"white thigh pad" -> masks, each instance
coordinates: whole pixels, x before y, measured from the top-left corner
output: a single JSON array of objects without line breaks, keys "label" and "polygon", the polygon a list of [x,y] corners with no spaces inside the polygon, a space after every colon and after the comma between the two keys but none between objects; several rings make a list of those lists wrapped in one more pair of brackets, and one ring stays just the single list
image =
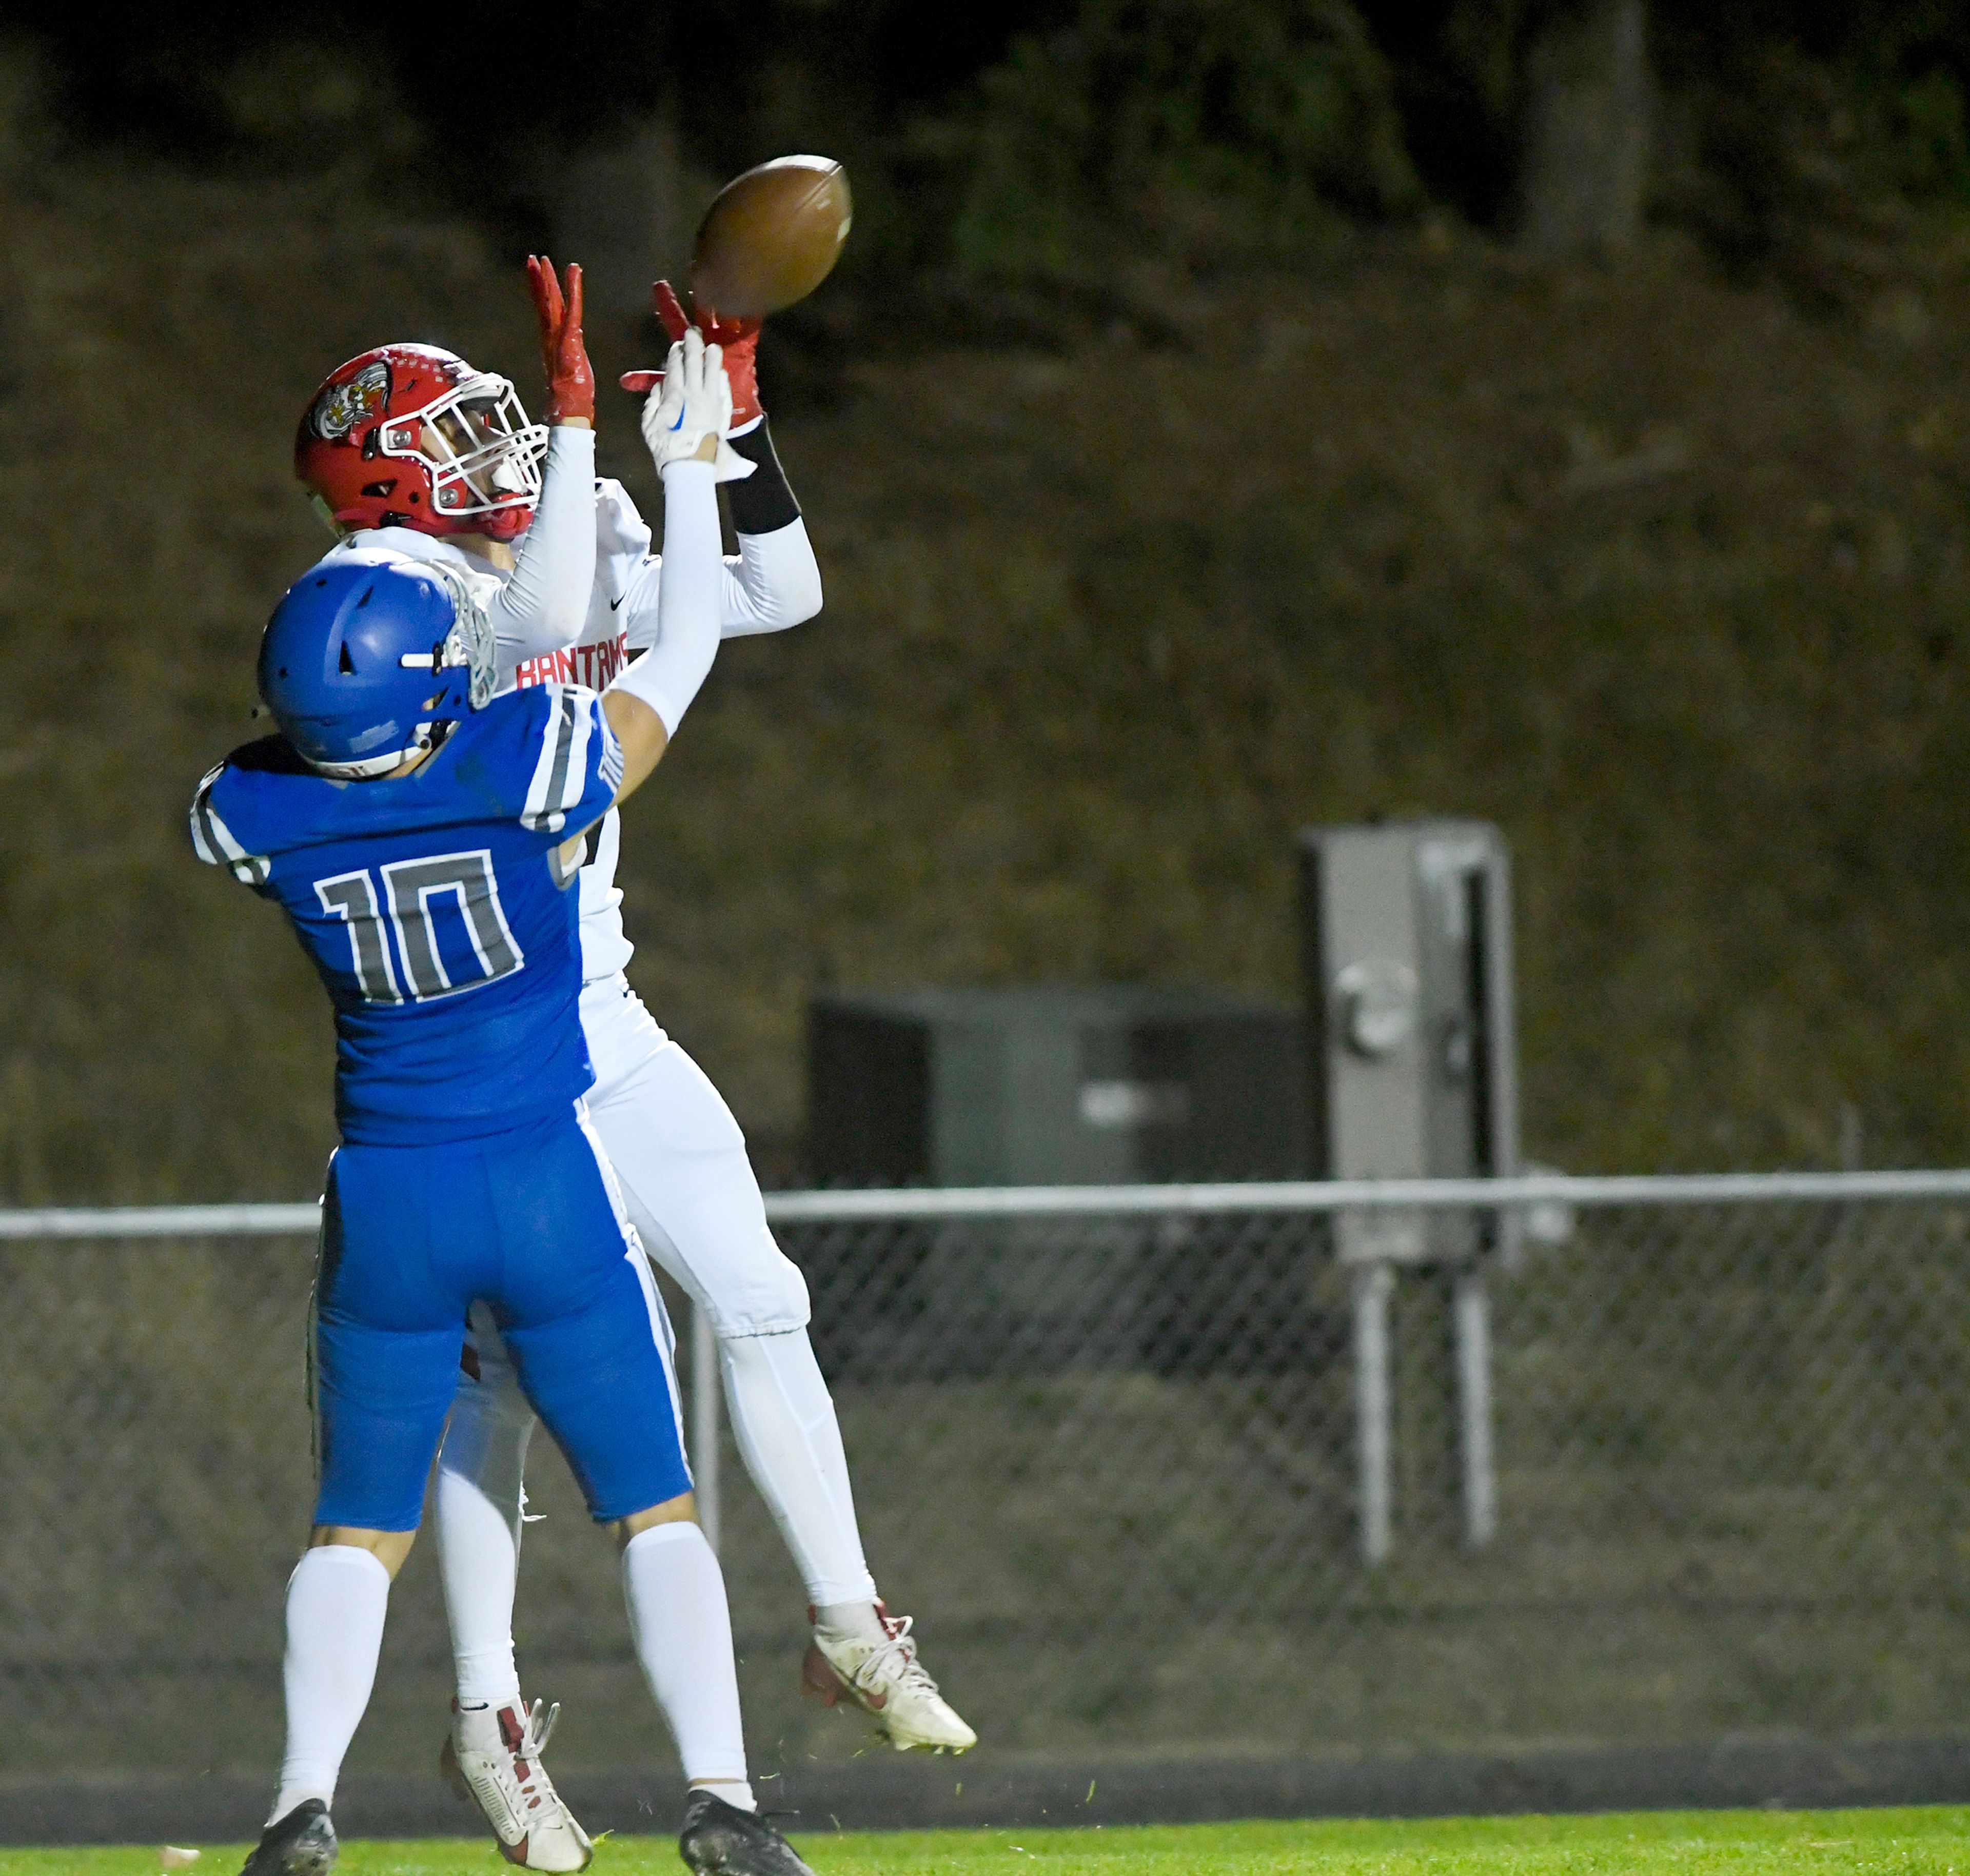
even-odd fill
[{"label": "white thigh pad", "polygon": [[[805,1279],[774,1241],[740,1128],[711,1083],[684,1050],[650,1026],[654,1039],[632,1067],[622,1068],[589,1097],[589,1117],[615,1169],[630,1217],[652,1256],[710,1315],[720,1338],[782,1333],[806,1326],[811,1312]],[[584,1013],[595,1053],[595,1018]]]}]

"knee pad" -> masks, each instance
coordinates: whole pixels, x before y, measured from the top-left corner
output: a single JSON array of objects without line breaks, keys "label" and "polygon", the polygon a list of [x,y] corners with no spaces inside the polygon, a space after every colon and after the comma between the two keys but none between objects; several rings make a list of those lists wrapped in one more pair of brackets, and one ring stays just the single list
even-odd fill
[{"label": "knee pad", "polygon": [[716,1337],[723,1341],[781,1335],[805,1328],[811,1318],[811,1298],[803,1273],[779,1247],[769,1230],[762,1225],[755,1237],[709,1270],[697,1273],[705,1284],[701,1304],[709,1312]]},{"label": "knee pad", "polygon": [[785,1333],[806,1327],[811,1318],[811,1301],[804,1275],[779,1247],[754,1198],[749,1216],[741,1209],[734,1217],[706,1222],[695,1215],[680,1222],[691,1227],[688,1247],[681,1245],[632,1191],[625,1193],[629,1214],[647,1253],[708,1315],[720,1339]]}]

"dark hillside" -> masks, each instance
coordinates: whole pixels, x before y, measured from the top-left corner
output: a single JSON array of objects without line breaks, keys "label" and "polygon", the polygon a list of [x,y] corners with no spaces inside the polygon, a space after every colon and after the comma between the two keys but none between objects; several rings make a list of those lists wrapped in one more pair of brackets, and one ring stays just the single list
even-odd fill
[{"label": "dark hillside", "polygon": [[[1874,1157],[1960,1160],[1970,1149],[1970,825],[1962,806],[1970,639],[1970,252],[1913,249],[1854,319],[1816,321],[1773,291],[1720,285],[1692,250],[1660,241],[1608,271],[1533,269],[1479,244],[1393,234],[1347,242],[1318,277],[1247,284],[1165,309],[1178,341],[1149,347],[1123,330],[1063,355],[959,350],[856,365],[839,399],[780,426],[830,581],[824,618],[788,639],[735,646],[627,832],[626,870],[640,987],[714,1072],[779,1172],[798,1136],[801,1013],[814,984],[1153,976],[1294,990],[1289,840],[1302,821],[1425,809],[1497,818],[1518,848],[1531,1146],[1575,1169],[1825,1160],[1843,1101],[1862,1110]],[[201,769],[247,733],[252,643],[273,599],[324,541],[287,480],[294,415],[323,369],[384,336],[429,337],[533,381],[524,294],[475,232],[270,180],[193,180],[164,168],[31,162],[15,143],[0,189],[13,278],[0,392],[0,483],[13,523],[0,568],[0,758],[15,805],[0,839],[0,1200],[304,1194],[330,1141],[325,1016],[275,915],[190,859],[181,815]],[[652,493],[624,408],[606,447],[642,496]],[[595,335],[605,375],[629,363],[626,339]]]},{"label": "dark hillside", "polygon": [[[853,406],[792,441],[832,582],[831,613],[800,645],[758,645],[726,671],[717,717],[672,778],[730,810],[730,834],[642,899],[681,1023],[731,1020],[710,964],[777,925],[785,1056],[808,954],[853,981],[1110,974],[1201,977],[1287,993],[1295,984],[1289,842],[1300,822],[1423,809],[1498,818],[1520,852],[1530,1139],[1536,1151],[1578,1168],[1824,1160],[1843,1101],[1859,1107],[1878,1153],[1958,1159],[1966,1147],[1961,1034],[1970,902],[1965,896],[1965,379],[1961,252],[1882,292],[1860,329],[1811,324],[1773,294],[1726,290],[1669,245],[1606,272],[1521,270],[1490,252],[1389,242],[1364,249],[1321,281],[1256,286],[1189,310],[1189,348],[1147,353],[1123,340],[1061,359],[949,356],[866,372]],[[675,843],[671,823],[647,810],[657,851]]]}]

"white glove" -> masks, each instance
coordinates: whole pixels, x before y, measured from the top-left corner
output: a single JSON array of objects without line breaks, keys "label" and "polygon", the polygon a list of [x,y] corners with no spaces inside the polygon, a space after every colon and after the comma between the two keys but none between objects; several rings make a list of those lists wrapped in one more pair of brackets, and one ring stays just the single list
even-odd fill
[{"label": "white glove", "polygon": [[659,472],[669,463],[691,460],[713,461],[716,481],[740,480],[752,474],[756,465],[733,450],[724,439],[731,426],[733,400],[719,346],[706,344],[701,333],[694,327],[671,346],[662,381],[649,395],[642,418],[642,430]]}]

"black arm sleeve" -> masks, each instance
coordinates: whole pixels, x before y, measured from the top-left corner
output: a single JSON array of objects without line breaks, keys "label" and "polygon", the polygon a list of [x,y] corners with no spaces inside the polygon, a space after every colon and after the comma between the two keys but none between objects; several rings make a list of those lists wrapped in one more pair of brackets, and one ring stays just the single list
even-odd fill
[{"label": "black arm sleeve", "polygon": [[724,483],[733,529],[739,534],[756,535],[772,533],[801,519],[801,511],[791,490],[773,447],[769,419],[762,419],[758,425],[746,434],[729,438],[730,446],[737,454],[757,465],[751,477]]}]

